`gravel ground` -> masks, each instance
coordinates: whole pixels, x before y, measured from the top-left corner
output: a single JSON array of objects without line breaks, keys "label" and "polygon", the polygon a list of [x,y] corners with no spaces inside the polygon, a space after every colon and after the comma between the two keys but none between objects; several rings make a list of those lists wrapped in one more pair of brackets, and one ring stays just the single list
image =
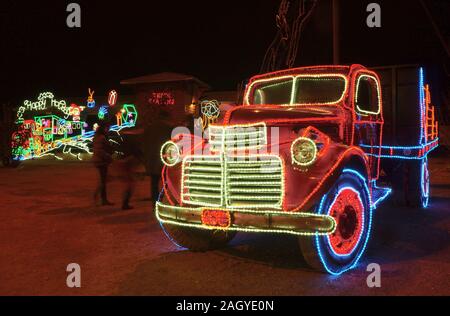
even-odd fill
[{"label": "gravel ground", "polygon": [[[306,267],[299,251],[296,237],[286,236],[239,234],[227,249],[203,253],[194,253],[176,248],[165,236],[154,217],[149,197],[149,179],[139,179],[133,203],[136,209],[129,211],[120,211],[121,184],[114,172],[109,184],[111,200],[117,205],[109,207],[95,207],[90,199],[97,178],[91,164],[42,161],[26,162],[16,169],[0,168],[0,295],[352,295],[450,295],[450,164],[448,158],[431,158],[432,198],[430,209],[418,210],[391,207],[388,202],[376,211],[373,235],[366,254],[358,268],[340,277],[334,277],[312,271]],[[78,263],[81,267],[82,286],[79,290],[66,287],[66,268],[69,263]],[[366,266],[370,263],[379,263],[382,269],[382,287],[375,289],[368,288]]]}]

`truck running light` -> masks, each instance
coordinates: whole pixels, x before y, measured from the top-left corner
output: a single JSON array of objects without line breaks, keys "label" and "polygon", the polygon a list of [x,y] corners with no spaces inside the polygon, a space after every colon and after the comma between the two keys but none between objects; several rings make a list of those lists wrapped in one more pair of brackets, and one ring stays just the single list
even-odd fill
[{"label": "truck running light", "polygon": [[315,161],[317,157],[317,147],[315,143],[311,139],[304,137],[300,137],[292,143],[291,149],[292,161],[293,163],[303,167],[311,166]]},{"label": "truck running light", "polygon": [[174,143],[174,142],[171,141],[167,142],[162,146],[160,154],[162,162],[167,166],[171,167],[176,165],[181,159],[181,155],[179,147]]}]

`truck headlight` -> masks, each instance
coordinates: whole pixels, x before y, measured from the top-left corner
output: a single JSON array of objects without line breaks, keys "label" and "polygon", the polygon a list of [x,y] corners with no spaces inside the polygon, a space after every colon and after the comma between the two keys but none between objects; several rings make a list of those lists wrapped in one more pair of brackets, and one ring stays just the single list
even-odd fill
[{"label": "truck headlight", "polygon": [[167,166],[171,167],[176,165],[181,159],[181,154],[180,149],[174,142],[170,141],[168,142],[167,142],[162,146],[160,154],[162,162]]},{"label": "truck headlight", "polygon": [[300,137],[292,143],[291,150],[292,159],[293,163],[303,167],[307,167],[314,163],[317,157],[317,147],[314,141],[308,138],[304,137]]}]

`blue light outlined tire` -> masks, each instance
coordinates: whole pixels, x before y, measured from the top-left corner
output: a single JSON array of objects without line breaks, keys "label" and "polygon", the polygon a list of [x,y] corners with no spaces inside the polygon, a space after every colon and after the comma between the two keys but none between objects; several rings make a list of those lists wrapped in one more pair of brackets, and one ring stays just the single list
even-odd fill
[{"label": "blue light outlined tire", "polygon": [[370,234],[372,222],[372,214],[370,196],[366,178],[357,171],[350,169],[344,169],[342,173],[330,190],[323,197],[316,210],[318,214],[328,214],[334,217],[337,223],[336,231],[332,235],[326,236],[299,237],[301,251],[306,262],[314,269],[334,275],[339,275],[356,267],[366,248]]},{"label": "blue light outlined tire", "polygon": [[408,163],[408,169],[407,186],[406,197],[408,201],[408,206],[416,208],[427,208],[429,203],[430,193],[430,175],[429,170],[428,161],[427,157],[420,160],[415,160]]}]

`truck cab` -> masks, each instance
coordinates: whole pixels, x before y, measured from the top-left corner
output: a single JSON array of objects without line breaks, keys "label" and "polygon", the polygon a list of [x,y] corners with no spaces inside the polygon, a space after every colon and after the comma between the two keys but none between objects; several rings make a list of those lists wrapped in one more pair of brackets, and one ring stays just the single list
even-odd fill
[{"label": "truck cab", "polygon": [[[390,187],[378,185],[385,146],[383,142],[383,109],[382,84],[377,73],[359,65],[345,66],[319,66],[290,69],[253,77],[247,85],[242,105],[229,110],[220,124],[210,126],[205,136],[180,134],[173,137],[161,148],[161,158],[165,166],[162,174],[163,188],[160,201],[156,205],[156,215],[167,235],[179,245],[195,251],[202,251],[226,245],[239,232],[289,234],[298,236],[302,252],[307,262],[315,268],[334,274],[340,274],[356,266],[366,247],[370,234],[373,210],[392,192]],[[413,106],[421,113],[424,102],[420,101]],[[422,152],[424,158],[434,148]]]}]

